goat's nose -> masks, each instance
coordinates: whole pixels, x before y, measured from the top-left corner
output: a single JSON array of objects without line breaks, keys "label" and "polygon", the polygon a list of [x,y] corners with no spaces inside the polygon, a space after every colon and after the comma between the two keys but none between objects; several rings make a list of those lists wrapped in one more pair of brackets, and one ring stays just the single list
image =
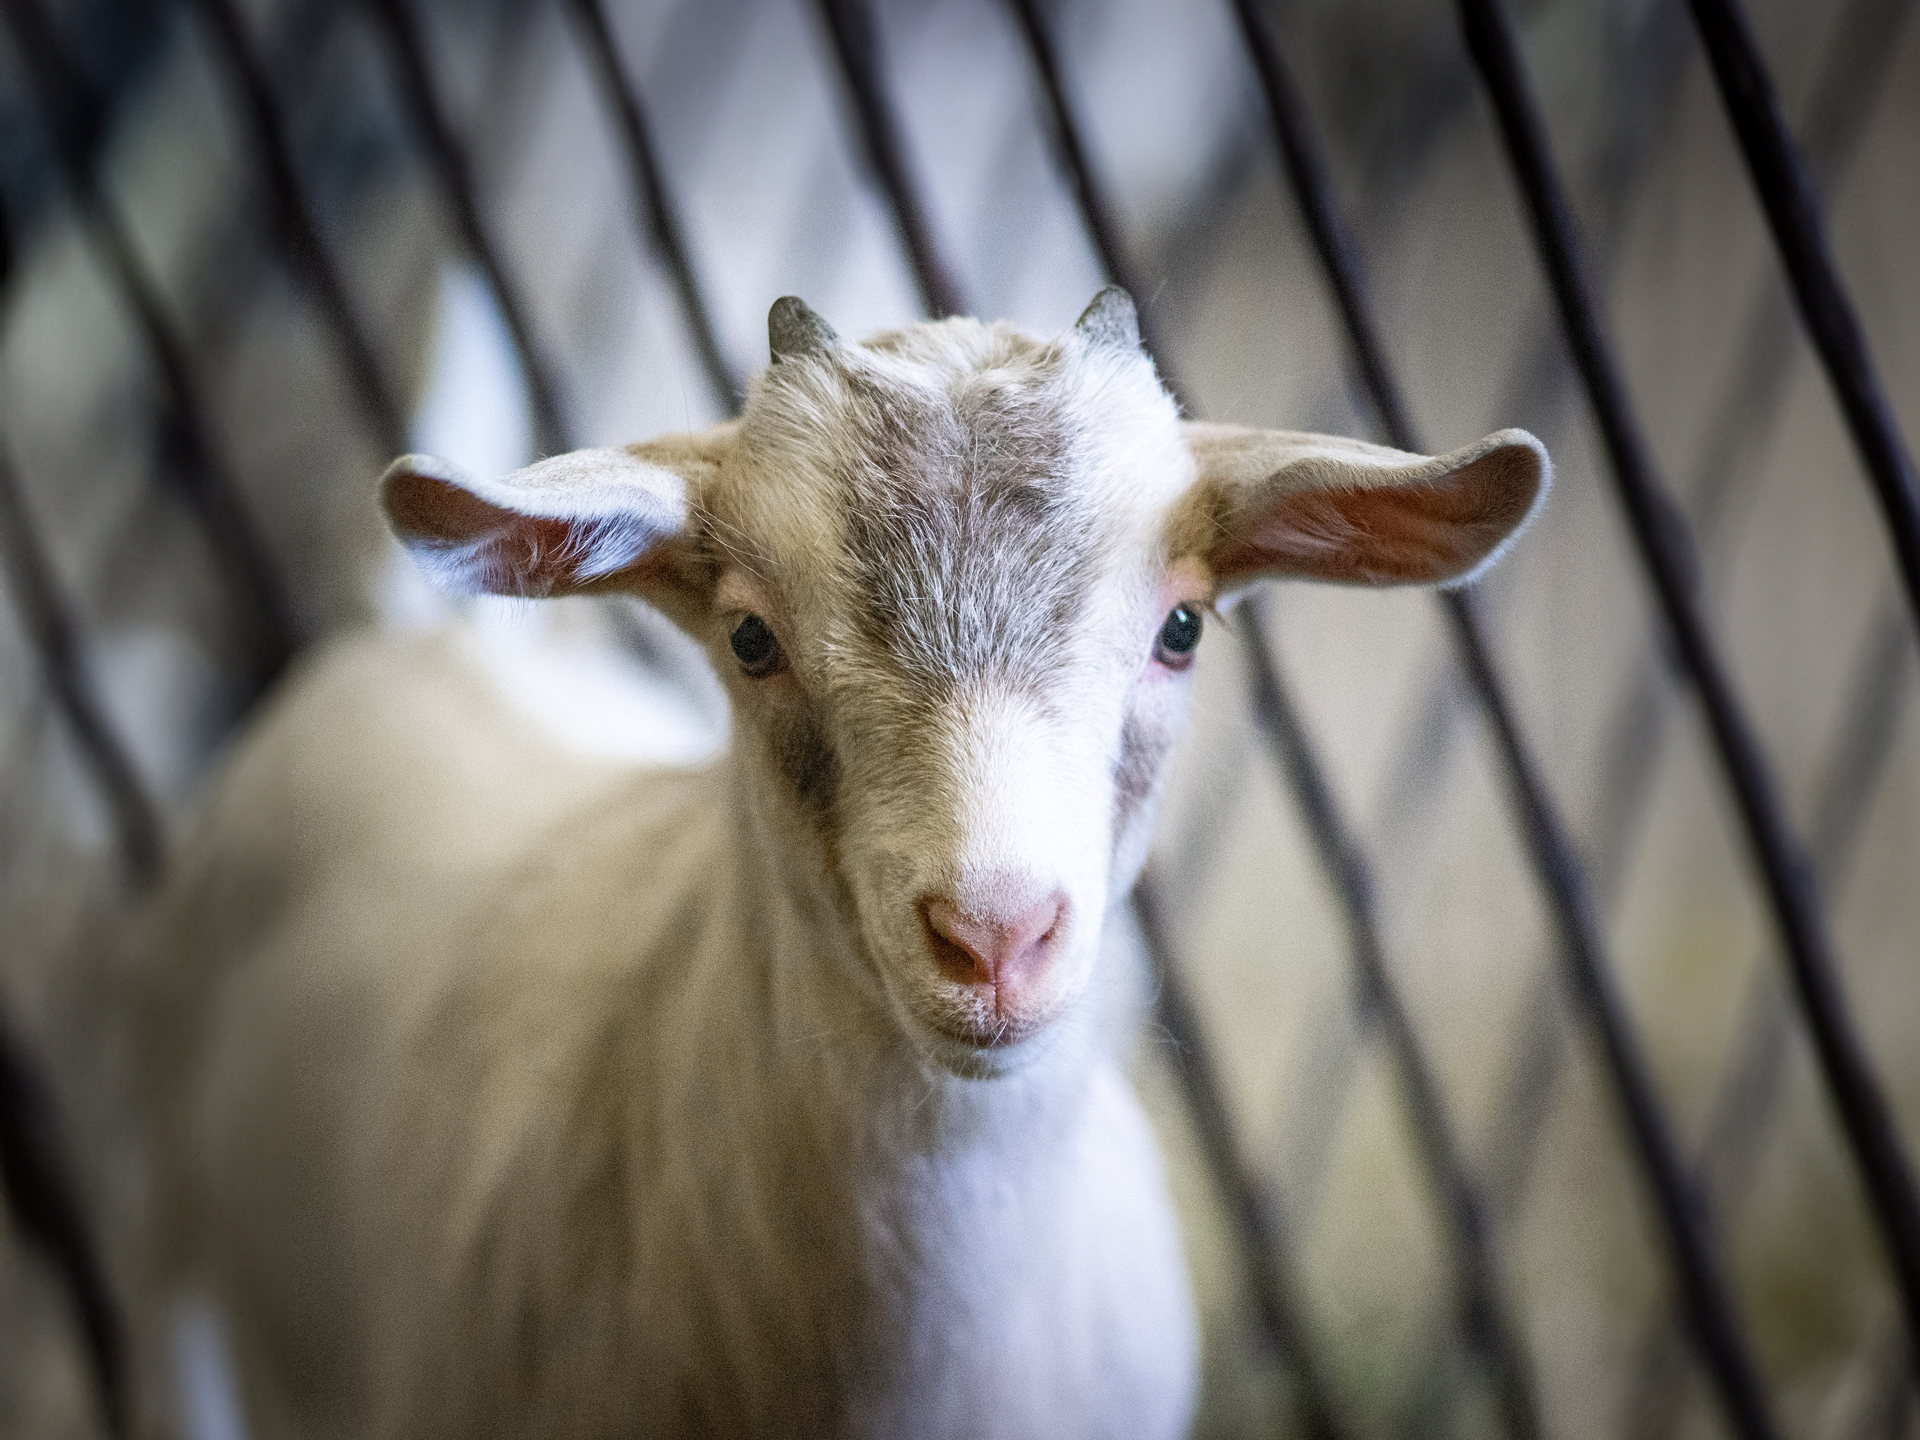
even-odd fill
[{"label": "goat's nose", "polygon": [[1066,894],[1058,890],[1023,908],[1002,910],[989,907],[963,909],[946,896],[927,897],[919,907],[933,952],[943,974],[961,984],[1013,985],[1045,966],[1059,938],[1067,910]]}]

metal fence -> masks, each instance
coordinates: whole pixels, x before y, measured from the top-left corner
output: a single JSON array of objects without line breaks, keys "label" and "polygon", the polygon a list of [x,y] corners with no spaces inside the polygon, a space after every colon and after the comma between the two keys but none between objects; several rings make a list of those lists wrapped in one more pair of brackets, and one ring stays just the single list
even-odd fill
[{"label": "metal fence", "polygon": [[[1452,656],[1416,703],[1395,813],[1418,812],[1420,787],[1468,731],[1488,737],[1506,817],[1547,925],[1540,973],[1522,979],[1485,1143],[1470,1135],[1382,912],[1380,886],[1397,857],[1352,814],[1264,610],[1249,605],[1237,625],[1253,720],[1338,906],[1351,976],[1351,1015],[1310,1063],[1302,1090],[1330,1129],[1363,1066],[1384,1067],[1444,1258],[1444,1300],[1391,1427],[1415,1434],[1483,1428],[1523,1437],[1567,1428],[1543,1395],[1553,1365],[1512,1274],[1512,1249],[1557,1085],[1590,1053],[1644,1204],[1668,1296],[1644,1318],[1615,1418],[1623,1434],[1664,1434],[1680,1422],[1689,1375],[1705,1376],[1707,1425],[1749,1438],[1787,1433],[1729,1253],[1731,1227],[1802,1043],[1813,1055],[1831,1133],[1865,1200],[1875,1258],[1893,1284],[1847,1425],[1859,1434],[1902,1435],[1920,1362],[1920,1207],[1896,1104],[1851,1013],[1831,908],[1903,735],[1920,607],[1920,505],[1911,461],[1823,227],[1819,193],[1860,142],[1902,37],[1902,0],[1850,0],[1795,135],[1739,0],[1623,6],[1620,113],[1636,121],[1666,102],[1698,45],[1880,520],[1899,603],[1880,606],[1801,825],[1722,642],[1710,555],[1763,413],[1781,404],[1800,342],[1777,288],[1752,308],[1708,431],[1710,461],[1680,498],[1664,482],[1599,290],[1606,256],[1658,142],[1627,127],[1576,208],[1514,19],[1500,0],[1457,0],[1457,35],[1427,76],[1435,113],[1484,111],[1492,125],[1553,322],[1507,356],[1520,424],[1569,370],[1599,442],[1593,472],[1625,519],[1649,622],[1602,727],[1602,779],[1576,824],[1520,699],[1494,606],[1467,591],[1439,596],[1437,634]],[[538,452],[580,443],[560,317],[546,312],[506,247],[487,177],[485,126],[455,119],[447,26],[420,0],[365,0],[356,8],[192,0],[112,46],[116,8],[4,0],[9,261],[58,216],[77,233],[151,389],[126,487],[153,486],[178,524],[123,494],[118,520],[69,507],[58,520],[91,540],[61,542],[17,478],[0,418],[0,550],[22,651],[38,668],[38,693],[15,706],[15,770],[41,761],[41,727],[55,725],[93,788],[128,887],[87,905],[112,910],[161,874],[172,815],[99,692],[89,616],[110,608],[116,544],[185,545],[211,583],[182,623],[205,640],[224,705],[208,736],[240,718],[320,624],[275,553],[202,375],[245,314],[184,316],[106,167],[110,136],[141,123],[132,82],[169,23],[186,23],[224,107],[223,130],[258,203],[260,265],[284,274],[360,430],[339,465],[406,450],[417,382],[356,279],[354,198],[317,174],[315,129],[282,78],[325,32],[351,26],[384,75],[365,104],[432,181],[450,242],[479,273],[516,355]],[[1698,1124],[1677,1121],[1623,986],[1614,905],[1652,807],[1664,736],[1690,726],[1769,932]],[[1324,1437],[1380,1428],[1337,1361],[1300,1274],[1313,1220],[1312,1185],[1256,1155],[1194,986],[1203,960],[1172,896],[1185,878],[1163,857],[1135,898],[1187,1118],[1247,1288],[1246,1324],[1283,1374],[1284,1402],[1261,1422]],[[1388,444],[1427,451],[1392,340],[1367,284],[1366,244],[1289,48],[1312,33],[1299,8],[1221,0],[1257,106],[1250,147],[1277,161],[1344,346],[1364,422]],[[623,176],[633,238],[678,308],[689,364],[719,414],[737,407],[744,368],[713,301],[714,266],[689,225],[634,65],[633,14],[590,0],[558,5]],[[858,0],[819,0],[809,20],[857,169],[871,184],[926,314],[971,313],[968,277],[953,254],[887,58],[897,11]],[[1092,6],[972,0],[1018,42],[1019,77],[1098,270],[1143,298],[1143,332],[1176,394],[1188,369],[1106,171],[1069,38]],[[71,1287],[110,1430],[125,1421],[119,1328],[22,1027],[0,1045],[0,1160],[17,1234],[41,1246]],[[536,6],[466,7],[458,29],[521,45]],[[15,858],[38,813],[15,785],[6,845]],[[1920,835],[1887,841],[1920,860]]]}]

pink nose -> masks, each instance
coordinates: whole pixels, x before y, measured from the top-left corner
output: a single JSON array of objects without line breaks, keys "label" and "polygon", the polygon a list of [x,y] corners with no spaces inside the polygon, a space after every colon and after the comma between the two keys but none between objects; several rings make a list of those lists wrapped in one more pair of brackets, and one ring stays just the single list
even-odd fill
[{"label": "pink nose", "polygon": [[920,907],[932,950],[943,974],[955,982],[973,985],[1016,985],[1043,969],[1059,939],[1068,905],[1064,893],[1056,891],[1026,908],[1011,912],[985,907],[963,910],[944,896],[927,897]]}]

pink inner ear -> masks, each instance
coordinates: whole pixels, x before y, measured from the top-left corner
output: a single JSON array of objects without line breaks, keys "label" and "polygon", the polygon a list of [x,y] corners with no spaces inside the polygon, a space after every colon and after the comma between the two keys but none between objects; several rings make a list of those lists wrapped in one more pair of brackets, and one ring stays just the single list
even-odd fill
[{"label": "pink inner ear", "polygon": [[1208,563],[1222,584],[1264,573],[1293,575],[1334,582],[1374,584],[1440,583],[1470,572],[1524,520],[1538,490],[1538,465],[1531,450],[1509,445],[1434,481],[1362,488],[1319,488],[1277,496],[1208,554]]},{"label": "pink inner ear", "polygon": [[411,541],[444,546],[467,545],[513,522],[514,515],[454,484],[432,476],[403,472],[390,477],[383,497],[386,510],[396,530]]},{"label": "pink inner ear", "polygon": [[[404,540],[416,549],[459,556],[460,582],[469,589],[497,594],[540,597],[582,587],[579,565],[595,539],[616,526],[521,514],[492,503],[460,487],[431,476],[402,473],[389,481],[384,499],[390,519]],[[594,575],[584,583],[610,584],[611,574]],[[644,568],[643,560],[625,569],[631,572]]]}]

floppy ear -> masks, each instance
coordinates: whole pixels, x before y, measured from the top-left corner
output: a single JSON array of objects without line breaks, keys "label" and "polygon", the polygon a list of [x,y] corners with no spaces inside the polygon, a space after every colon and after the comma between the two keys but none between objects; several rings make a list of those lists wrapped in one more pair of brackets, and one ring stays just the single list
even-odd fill
[{"label": "floppy ear", "polygon": [[1178,547],[1205,560],[1224,594],[1262,576],[1296,576],[1349,584],[1461,584],[1478,578],[1538,510],[1550,482],[1550,463],[1542,443],[1525,431],[1508,428],[1441,457],[1424,457],[1352,440],[1312,434],[1186,422],[1182,429],[1199,471],[1189,530]]},{"label": "floppy ear", "polygon": [[394,462],[381,481],[383,506],[398,537],[437,585],[459,593],[543,597],[596,589],[624,589],[644,594],[688,583],[690,547],[686,542],[689,487],[720,466],[736,429],[730,423],[698,435],[670,436],[648,444],[576,451],[536,463],[498,480],[481,480],[440,459],[412,454]]}]

